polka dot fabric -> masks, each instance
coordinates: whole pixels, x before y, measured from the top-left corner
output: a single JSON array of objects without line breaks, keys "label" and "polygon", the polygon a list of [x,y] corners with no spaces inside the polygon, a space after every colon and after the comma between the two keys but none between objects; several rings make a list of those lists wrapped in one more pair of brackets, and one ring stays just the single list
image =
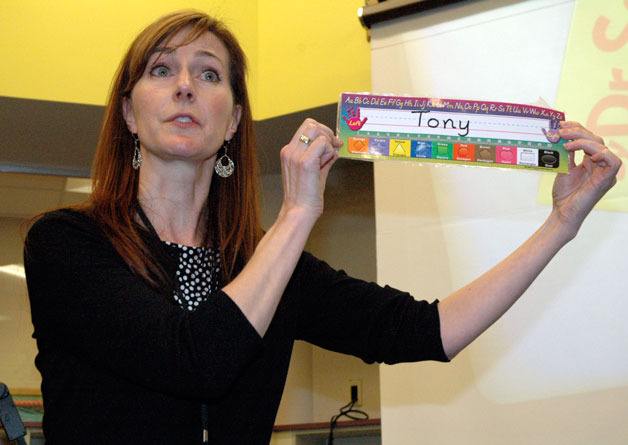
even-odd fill
[{"label": "polka dot fabric", "polygon": [[211,249],[200,247],[191,247],[169,242],[163,242],[171,249],[176,249],[178,254],[179,262],[176,274],[178,282],[174,292],[174,298],[181,307],[190,311],[195,310],[201,302],[205,301],[211,293],[218,288],[218,279],[220,268],[220,256]]}]

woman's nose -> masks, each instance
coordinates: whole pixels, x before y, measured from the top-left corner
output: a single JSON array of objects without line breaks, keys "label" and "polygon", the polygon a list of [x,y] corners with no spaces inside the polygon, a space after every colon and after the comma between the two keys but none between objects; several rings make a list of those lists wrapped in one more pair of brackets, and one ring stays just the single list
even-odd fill
[{"label": "woman's nose", "polygon": [[191,77],[184,69],[180,74],[178,79],[176,91],[175,95],[177,100],[186,100],[193,101],[195,98],[195,93],[192,86]]}]

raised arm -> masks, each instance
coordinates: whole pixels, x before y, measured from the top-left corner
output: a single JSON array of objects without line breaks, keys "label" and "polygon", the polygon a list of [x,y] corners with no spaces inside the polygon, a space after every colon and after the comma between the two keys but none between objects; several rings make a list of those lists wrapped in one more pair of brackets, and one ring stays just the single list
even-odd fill
[{"label": "raised arm", "polygon": [[[553,209],[541,228],[504,260],[472,282],[445,298],[439,305],[443,346],[448,357],[452,358],[483,332],[511,307],[535,279],[558,251],[568,242],[575,237],[582,223],[594,206],[615,183],[617,173],[621,165],[620,159],[604,146],[604,141],[575,122],[563,122],[559,131],[562,138],[572,140],[564,145],[569,152],[569,174],[557,174],[553,189]],[[574,155],[579,149],[584,152],[584,159],[579,165],[575,164]]]},{"label": "raised arm", "polygon": [[281,150],[281,159],[284,195],[283,203],[276,221],[259,243],[254,254],[239,275],[222,290],[231,297],[260,335],[264,334],[272,319],[279,301],[301,255],[314,224],[323,211],[323,194],[327,176],[332,165],[337,158],[336,150],[341,144],[329,128],[311,119],[307,119],[299,128],[289,143]]}]

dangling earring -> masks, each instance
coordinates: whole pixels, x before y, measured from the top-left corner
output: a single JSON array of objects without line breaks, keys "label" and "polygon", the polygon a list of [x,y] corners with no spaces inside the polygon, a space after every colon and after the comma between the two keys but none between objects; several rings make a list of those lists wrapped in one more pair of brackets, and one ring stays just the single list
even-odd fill
[{"label": "dangling earring", "polygon": [[132,135],[134,142],[134,152],[132,161],[132,165],[134,170],[138,170],[141,165],[143,160],[142,155],[140,149],[140,144],[138,135],[136,133],[132,133]]},{"label": "dangling earring", "polygon": [[220,158],[216,160],[215,166],[214,168],[216,173],[222,178],[226,178],[232,175],[234,171],[234,165],[233,161],[229,157],[227,153],[228,147],[230,143],[230,140],[223,142],[224,154]]}]

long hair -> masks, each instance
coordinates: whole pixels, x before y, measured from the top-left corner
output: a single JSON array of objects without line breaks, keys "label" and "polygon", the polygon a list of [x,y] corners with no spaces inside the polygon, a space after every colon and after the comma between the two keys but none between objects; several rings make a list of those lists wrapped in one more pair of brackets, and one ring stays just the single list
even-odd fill
[{"label": "long hair", "polygon": [[221,257],[221,280],[224,285],[238,274],[252,255],[262,235],[259,216],[258,189],[259,180],[252,117],[246,85],[246,61],[244,53],[233,34],[219,21],[201,12],[188,10],[169,14],[152,23],[139,34],[130,46],[115,75],[105,111],[92,169],[93,192],[82,210],[91,215],[101,226],[118,252],[132,270],[156,288],[170,281],[142,237],[136,219],[136,211],[139,177],[138,171],[132,168],[133,140],[122,114],[123,99],[128,97],[145,70],[151,52],[183,29],[189,29],[189,33],[180,46],[188,44],[207,32],[211,32],[222,41],[229,53],[229,78],[235,104],[242,106],[240,123],[230,143],[230,154],[237,168],[230,178],[212,177],[206,211],[201,213],[206,217],[207,233],[206,242],[219,250]]}]

